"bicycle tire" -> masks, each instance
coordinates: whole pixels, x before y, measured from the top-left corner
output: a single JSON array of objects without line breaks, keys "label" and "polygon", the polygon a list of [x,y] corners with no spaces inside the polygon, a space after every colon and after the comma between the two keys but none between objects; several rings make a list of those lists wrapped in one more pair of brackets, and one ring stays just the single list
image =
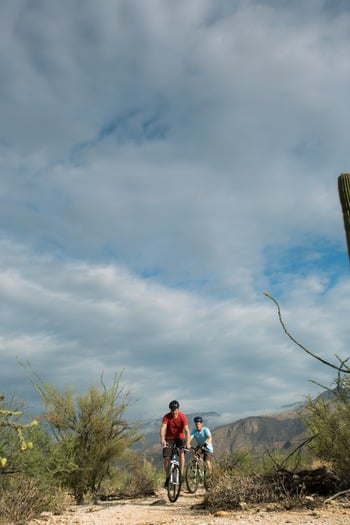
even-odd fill
[{"label": "bicycle tire", "polygon": [[169,475],[169,480],[167,490],[168,497],[169,501],[173,503],[174,502],[178,499],[180,493],[181,487],[181,477],[179,465],[176,465],[176,464],[171,467]]},{"label": "bicycle tire", "polygon": [[193,460],[187,465],[186,470],[185,476],[186,484],[187,488],[190,493],[193,494],[197,491],[199,484],[199,468],[200,468],[196,460]]},{"label": "bicycle tire", "polygon": [[211,488],[212,484],[212,475],[205,466],[203,474],[204,476],[203,478],[204,486],[207,491]]}]

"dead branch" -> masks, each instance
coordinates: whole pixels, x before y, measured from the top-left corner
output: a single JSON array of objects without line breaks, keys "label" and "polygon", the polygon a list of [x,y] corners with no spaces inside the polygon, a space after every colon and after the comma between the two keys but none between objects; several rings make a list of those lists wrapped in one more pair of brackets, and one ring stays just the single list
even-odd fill
[{"label": "dead branch", "polygon": [[350,493],[350,489],[349,489],[337,493],[329,497],[323,501],[323,504],[325,504],[338,497],[345,494],[349,494]]},{"label": "dead branch", "polygon": [[278,302],[272,295],[267,292],[263,292],[265,296],[273,301],[277,307],[279,321],[284,331],[289,338],[298,346],[307,353],[324,364],[340,372],[345,373],[350,373],[350,368],[344,368],[345,362],[346,360],[341,363],[340,367],[333,364],[325,360],[316,354],[315,354],[309,350],[295,339],[289,332],[286,327],[282,318],[280,307]]}]

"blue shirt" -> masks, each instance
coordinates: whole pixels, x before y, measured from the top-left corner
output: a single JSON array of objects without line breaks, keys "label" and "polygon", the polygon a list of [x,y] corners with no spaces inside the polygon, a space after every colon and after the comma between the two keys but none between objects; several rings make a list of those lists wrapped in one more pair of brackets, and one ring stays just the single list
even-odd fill
[{"label": "blue shirt", "polygon": [[[211,435],[209,428],[203,426],[199,432],[196,428],[191,433],[191,439],[193,438],[195,439],[198,446],[202,446],[207,440]],[[210,452],[213,452],[213,448],[212,443],[210,443],[204,448]]]}]

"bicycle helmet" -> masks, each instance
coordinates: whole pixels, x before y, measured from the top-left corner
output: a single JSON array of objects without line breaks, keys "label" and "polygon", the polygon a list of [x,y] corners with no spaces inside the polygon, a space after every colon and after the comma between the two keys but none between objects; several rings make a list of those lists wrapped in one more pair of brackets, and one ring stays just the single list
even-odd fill
[{"label": "bicycle helmet", "polygon": [[170,402],[169,405],[170,410],[176,409],[180,408],[178,407],[180,406],[178,401],[176,400],[174,400]]},{"label": "bicycle helmet", "polygon": [[202,422],[200,423],[204,422],[203,421],[202,417],[198,416],[197,415],[194,419],[194,423]]}]

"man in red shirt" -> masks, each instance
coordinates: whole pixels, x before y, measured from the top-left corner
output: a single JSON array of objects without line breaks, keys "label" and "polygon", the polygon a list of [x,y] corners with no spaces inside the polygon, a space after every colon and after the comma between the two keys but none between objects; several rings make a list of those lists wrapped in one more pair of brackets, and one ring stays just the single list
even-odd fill
[{"label": "man in red shirt", "polygon": [[[178,447],[185,447],[190,448],[191,437],[187,418],[185,414],[179,411],[180,406],[178,400],[174,400],[169,403],[170,412],[164,415],[160,429],[160,436],[161,444],[163,448],[164,468],[166,476],[165,487],[168,485],[168,475],[170,463],[171,449],[171,445],[175,442]],[[183,476],[185,463],[184,452],[182,449],[179,454],[180,468],[182,480],[183,482]]]}]

